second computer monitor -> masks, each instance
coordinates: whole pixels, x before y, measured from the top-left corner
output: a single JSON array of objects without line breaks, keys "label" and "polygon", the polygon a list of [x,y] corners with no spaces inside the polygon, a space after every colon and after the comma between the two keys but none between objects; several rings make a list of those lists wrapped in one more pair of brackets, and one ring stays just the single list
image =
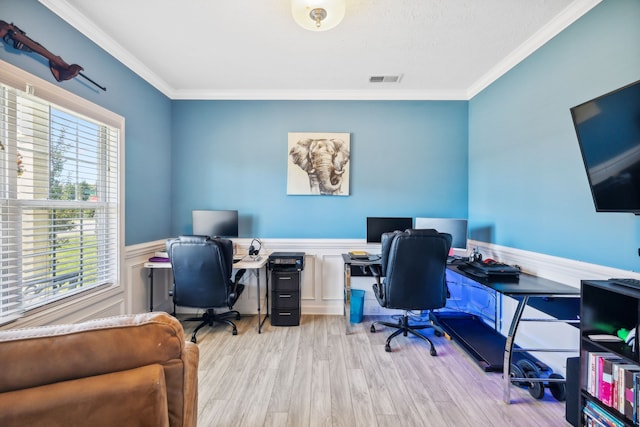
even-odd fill
[{"label": "second computer monitor", "polygon": [[386,232],[400,231],[404,231],[407,229],[411,229],[413,225],[413,219],[410,217],[367,217],[367,226],[366,230],[367,234],[367,243],[380,243],[382,234]]},{"label": "second computer monitor", "polygon": [[202,235],[212,237],[223,237],[227,238],[238,237],[238,210],[193,210],[192,215],[193,235]]},{"label": "second computer monitor", "polygon": [[467,223],[467,219],[453,218],[416,218],[415,229],[434,229],[440,232],[451,234],[452,238],[452,248],[466,250],[467,248],[468,227]]}]

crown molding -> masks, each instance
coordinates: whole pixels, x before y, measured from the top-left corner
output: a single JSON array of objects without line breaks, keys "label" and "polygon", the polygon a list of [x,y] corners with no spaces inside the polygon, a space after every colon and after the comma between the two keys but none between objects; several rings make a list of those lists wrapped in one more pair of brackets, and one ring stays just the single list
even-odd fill
[{"label": "crown molding", "polygon": [[371,90],[297,90],[293,91],[281,90],[252,90],[230,91],[222,90],[218,91],[196,90],[173,91],[171,98],[183,100],[467,100],[465,91],[424,91],[408,90],[386,91],[382,92]]},{"label": "crown molding", "polygon": [[497,64],[487,73],[470,86],[465,97],[469,100],[479,93],[533,53],[601,2],[603,0],[580,0],[574,1],[544,27],[533,35],[503,60]]},{"label": "crown molding", "polygon": [[537,32],[503,60],[482,76],[467,89],[446,91],[418,90],[379,91],[373,90],[345,90],[325,91],[302,90],[304,91],[260,90],[176,90],[141,62],[124,47],[113,40],[110,36],[99,29],[85,16],[73,7],[65,0],[37,0],[43,5],[80,32],[170,99],[181,100],[469,100],[479,93],[601,2],[603,0],[575,0],[541,30]]},{"label": "crown molding", "polygon": [[140,61],[125,48],[104,32],[95,26],[88,18],[73,7],[65,0],[37,0],[43,5],[96,44],[147,82],[164,94],[169,97],[173,90],[167,83]]}]

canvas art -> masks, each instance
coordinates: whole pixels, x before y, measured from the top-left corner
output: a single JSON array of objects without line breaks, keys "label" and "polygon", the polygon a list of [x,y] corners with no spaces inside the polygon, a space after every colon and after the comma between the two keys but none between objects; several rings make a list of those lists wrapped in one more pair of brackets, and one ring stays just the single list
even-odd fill
[{"label": "canvas art", "polygon": [[288,160],[287,195],[324,195],[349,196],[350,137],[349,133],[294,133],[288,133]]}]

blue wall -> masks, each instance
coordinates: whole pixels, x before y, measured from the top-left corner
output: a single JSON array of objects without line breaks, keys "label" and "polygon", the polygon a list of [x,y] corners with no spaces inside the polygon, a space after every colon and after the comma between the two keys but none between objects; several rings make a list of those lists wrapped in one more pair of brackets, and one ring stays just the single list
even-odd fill
[{"label": "blue wall", "polygon": [[77,63],[84,68],[83,73],[107,89],[105,93],[80,77],[59,83],[52,76],[46,60],[38,55],[19,51],[4,42],[0,42],[0,59],[10,63],[114,112],[125,117],[125,212],[125,240],[127,245],[160,239],[169,235],[170,223],[171,125],[170,121],[171,103],[169,99],[35,0],[1,0],[0,20],[12,22],[26,32],[28,36],[62,58],[68,63]]},{"label": "blue wall", "polygon": [[569,108],[624,85],[640,79],[640,0],[617,0],[603,2],[481,93],[471,100],[469,126],[469,211],[472,236],[506,246],[630,270],[640,270],[638,219],[630,214],[595,212]]},{"label": "blue wall", "polygon": [[[606,0],[469,102],[294,101],[171,101],[35,0],[2,0],[1,20],[13,22],[68,62],[83,65],[86,74],[109,89],[104,93],[78,79],[57,84],[41,59],[0,44],[0,58],[126,117],[126,245],[147,242],[190,231],[190,209],[239,209],[242,219],[241,234],[246,237],[319,237],[364,238],[366,215],[470,216],[472,237],[506,246],[638,271],[639,221],[630,214],[595,213],[568,108],[640,78],[640,0]],[[350,132],[352,153],[350,197],[286,196],[287,132]]]},{"label": "blue wall", "polygon": [[[241,218],[240,237],[307,238],[365,238],[365,217],[370,216],[426,216],[467,217],[467,175],[468,103],[464,101],[453,102],[339,101],[177,101],[173,103],[173,149],[172,234],[191,233],[191,209],[238,209]],[[287,132],[349,132],[351,137],[350,196],[286,196],[288,147]]]}]

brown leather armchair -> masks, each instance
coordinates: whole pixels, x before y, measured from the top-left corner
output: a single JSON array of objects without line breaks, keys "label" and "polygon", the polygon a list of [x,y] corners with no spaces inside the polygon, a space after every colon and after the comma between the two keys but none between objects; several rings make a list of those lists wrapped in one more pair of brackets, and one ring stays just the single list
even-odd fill
[{"label": "brown leather armchair", "polygon": [[105,318],[71,325],[57,325],[0,331],[0,425],[4,427],[17,426],[152,426],[191,427],[197,424],[198,381],[197,376],[199,356],[197,345],[185,340],[183,328],[177,319],[165,313],[156,312]]}]

